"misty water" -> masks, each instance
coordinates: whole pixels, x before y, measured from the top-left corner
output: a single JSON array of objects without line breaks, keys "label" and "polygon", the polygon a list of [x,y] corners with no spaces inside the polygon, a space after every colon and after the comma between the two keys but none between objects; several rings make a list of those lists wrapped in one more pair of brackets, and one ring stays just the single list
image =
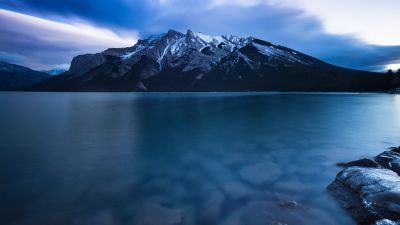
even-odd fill
[{"label": "misty water", "polygon": [[255,94],[195,93],[22,93],[0,93],[0,224],[9,225],[42,224],[125,225],[219,224],[223,225],[332,224],[353,224],[347,214],[325,193],[325,189],[340,169],[334,164],[376,155],[390,147],[400,145],[400,96],[383,94],[299,94],[261,93]]}]

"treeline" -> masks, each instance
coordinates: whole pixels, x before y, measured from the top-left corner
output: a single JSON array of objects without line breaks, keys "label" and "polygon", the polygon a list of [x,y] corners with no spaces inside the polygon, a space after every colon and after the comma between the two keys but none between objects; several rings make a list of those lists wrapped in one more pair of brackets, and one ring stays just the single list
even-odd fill
[{"label": "treeline", "polygon": [[399,74],[400,76],[400,67],[396,72],[391,69],[388,70],[388,74]]}]

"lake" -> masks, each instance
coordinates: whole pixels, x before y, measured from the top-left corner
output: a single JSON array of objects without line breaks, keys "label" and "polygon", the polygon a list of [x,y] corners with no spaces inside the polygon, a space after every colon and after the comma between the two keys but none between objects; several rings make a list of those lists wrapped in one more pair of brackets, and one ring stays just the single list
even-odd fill
[{"label": "lake", "polygon": [[237,93],[26,93],[4,92],[0,94],[0,224],[9,225],[42,224],[123,225],[161,225],[184,224],[218,225],[339,224],[353,224],[349,216],[326,194],[325,189],[333,180],[340,169],[334,164],[377,155],[389,147],[400,145],[400,95],[363,94]]}]

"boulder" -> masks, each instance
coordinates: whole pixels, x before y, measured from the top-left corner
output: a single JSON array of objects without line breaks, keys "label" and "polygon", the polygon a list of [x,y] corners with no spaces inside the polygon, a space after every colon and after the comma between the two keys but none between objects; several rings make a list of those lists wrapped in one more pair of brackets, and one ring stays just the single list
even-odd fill
[{"label": "boulder", "polygon": [[400,218],[400,177],[394,172],[388,169],[355,167],[351,167],[339,173],[334,182],[328,186],[328,190],[341,204],[345,208],[350,211],[354,219],[361,224],[371,224],[380,219],[387,219],[396,220]]},{"label": "boulder", "polygon": [[392,161],[399,160],[400,158],[400,153],[396,152],[397,151],[389,150],[391,151],[386,151],[382,153],[375,157],[375,161],[380,165],[386,168],[390,168],[389,169],[392,167],[391,164]]},{"label": "boulder", "polygon": [[373,160],[371,159],[363,158],[365,159],[362,159],[346,163],[339,163],[337,164],[338,166],[346,168],[356,166],[365,167],[378,168],[379,166],[379,164]]},{"label": "boulder", "polygon": [[255,201],[251,202],[248,202],[241,211],[240,222],[241,225],[276,225],[283,224],[310,225],[322,225],[320,224],[328,225],[333,224],[332,219],[322,211],[318,209],[309,206],[303,205],[293,201],[286,202],[262,201]]},{"label": "boulder", "polygon": [[394,159],[396,160],[392,160],[390,163],[390,169],[394,171],[399,174],[400,174],[400,159]]},{"label": "boulder", "polygon": [[373,225],[398,225],[400,224],[399,222],[395,222],[390,220],[384,219],[378,221]]},{"label": "boulder", "polygon": [[346,168],[339,173],[334,181],[327,188],[328,192],[335,198],[342,207],[346,209],[359,224],[393,225],[400,224],[400,148],[398,147],[382,153],[372,159],[363,159],[347,163],[340,163],[338,165]]},{"label": "boulder", "polygon": [[185,214],[182,210],[170,208],[157,203],[150,202],[144,204],[137,212],[135,215],[135,219],[132,225],[180,225],[184,223]]},{"label": "boulder", "polygon": [[398,147],[392,147],[390,150],[394,152],[400,153],[400,146]]},{"label": "boulder", "polygon": [[275,164],[271,163],[259,163],[257,164],[249,165],[241,168],[238,172],[240,178],[254,185],[264,185],[268,183],[272,182],[278,179],[282,174],[282,172]]}]

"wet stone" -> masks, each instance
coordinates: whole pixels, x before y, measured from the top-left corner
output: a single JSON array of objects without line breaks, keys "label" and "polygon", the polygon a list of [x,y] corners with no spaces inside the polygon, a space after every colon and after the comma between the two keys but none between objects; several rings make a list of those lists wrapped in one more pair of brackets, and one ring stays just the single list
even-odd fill
[{"label": "wet stone", "polygon": [[390,163],[395,160],[400,159],[400,153],[398,153],[394,151],[390,150],[392,151],[386,151],[375,157],[375,161],[379,163],[382,166],[386,168],[391,168]]},{"label": "wet stone", "polygon": [[338,200],[339,204],[350,212],[354,219],[361,224],[372,224],[379,219],[383,218],[395,220],[400,218],[400,177],[393,171],[386,169],[373,168],[351,167],[340,172],[333,183],[328,186],[329,193]]},{"label": "wet stone", "polygon": [[394,171],[399,174],[400,174],[400,159],[397,159],[393,160],[389,163],[390,169]]},{"label": "wet stone", "polygon": [[236,181],[232,181],[223,185],[223,189],[229,198],[236,199],[242,198],[250,195],[254,194],[255,190],[252,189],[246,185],[240,182]]},{"label": "wet stone", "polygon": [[394,147],[390,149],[391,151],[395,152],[400,153],[400,146],[398,147]]},{"label": "wet stone", "polygon": [[238,171],[240,177],[244,180],[254,185],[263,185],[276,180],[282,175],[282,172],[275,164],[271,163],[259,163],[257,164],[251,165],[243,167]]},{"label": "wet stone", "polygon": [[185,214],[182,210],[165,207],[157,203],[149,202],[151,203],[145,203],[136,213],[134,222],[130,225],[179,225],[183,224],[185,218]]},{"label": "wet stone", "polygon": [[363,158],[365,159],[362,159],[346,163],[339,163],[337,164],[338,166],[346,168],[356,166],[363,167],[378,168],[379,166],[379,164],[373,160],[371,159]]},{"label": "wet stone", "polygon": [[223,202],[224,202],[225,198],[224,194],[218,191],[213,191],[208,198],[203,204],[200,217],[201,224],[217,224],[218,221],[220,217]]},{"label": "wet stone", "polygon": [[288,202],[283,202],[279,203],[279,206],[286,208],[290,208],[297,207],[298,205],[298,203],[294,201],[286,201]]},{"label": "wet stone", "polygon": [[293,204],[295,202],[287,202],[283,207],[281,203],[270,201],[255,201],[253,202],[249,202],[244,208],[241,217],[241,225],[246,225],[287,224],[306,225],[318,225],[322,224],[326,225],[330,225],[332,220],[323,212],[317,209],[307,206],[301,205],[297,203]]},{"label": "wet stone", "polygon": [[383,219],[378,221],[373,225],[399,225],[400,223],[400,222],[397,222],[386,219]]}]

